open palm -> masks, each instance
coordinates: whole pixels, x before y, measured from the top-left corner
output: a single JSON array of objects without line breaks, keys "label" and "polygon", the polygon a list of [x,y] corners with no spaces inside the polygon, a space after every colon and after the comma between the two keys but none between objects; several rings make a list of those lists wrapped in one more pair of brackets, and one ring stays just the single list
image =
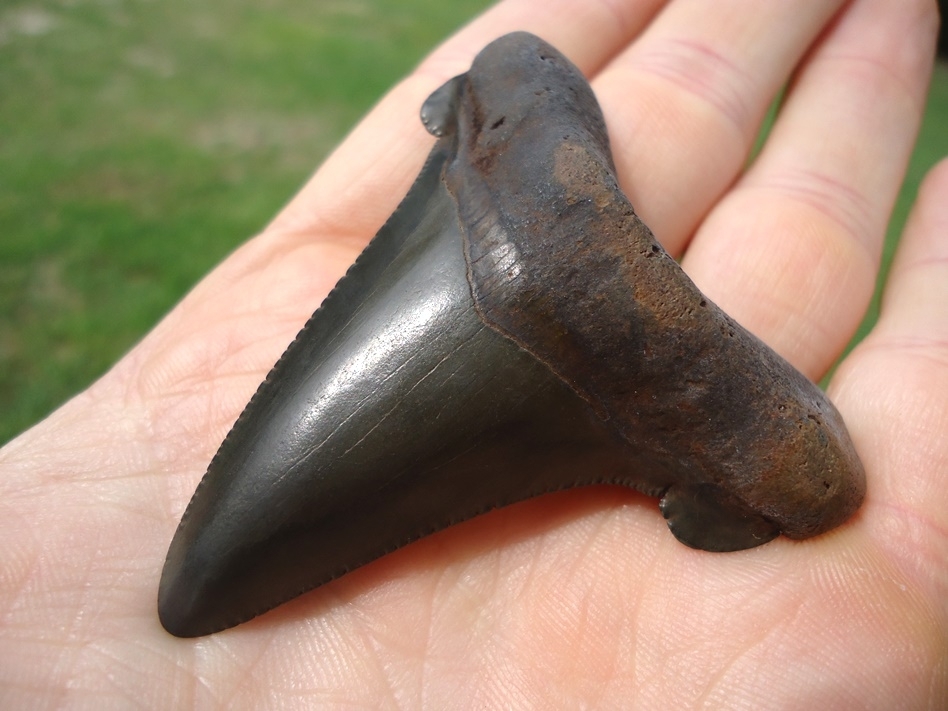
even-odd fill
[{"label": "open palm", "polygon": [[[840,367],[830,388],[868,470],[868,498],[855,519],[834,532],[803,543],[781,539],[753,550],[719,556],[685,548],[669,534],[653,500],[620,488],[598,487],[551,495],[503,509],[425,539],[236,629],[198,640],[173,639],[158,624],[155,599],[163,558],[182,511],[218,444],[272,363],[407,190],[432,142],[416,118],[421,101],[444,80],[466,70],[475,52],[500,33],[526,28],[557,46],[590,76],[608,123],[621,182],[638,212],[706,294],[810,377],[820,378],[851,337],[872,290],[886,224],[908,159],[923,106],[937,23],[934,1],[818,0],[802,3],[678,0],[507,0],[455,36],[384,99],[268,228],[214,271],[148,337],[101,380],[0,452],[0,697],[8,707],[67,705],[164,708],[344,705],[362,707],[943,708],[948,691],[948,162],[929,175],[906,231],[876,329]],[[749,168],[744,167],[767,108],[790,79],[771,138]]]}]

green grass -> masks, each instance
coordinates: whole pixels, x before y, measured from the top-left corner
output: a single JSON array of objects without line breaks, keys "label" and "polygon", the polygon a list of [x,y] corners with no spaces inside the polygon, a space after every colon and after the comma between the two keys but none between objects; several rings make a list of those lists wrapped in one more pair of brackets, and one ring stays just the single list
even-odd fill
[{"label": "green grass", "polygon": [[485,7],[489,0],[386,0],[301,2],[292,0],[42,1],[0,6],[0,445],[98,377],[137,340],[210,268],[267,222],[333,146],[381,94],[447,34]]},{"label": "green grass", "polygon": [[[489,0],[202,0],[46,0],[7,2],[0,12],[0,444],[32,424],[101,374],[160,318],[212,266],[266,223],[339,139],[379,96],[444,36],[489,4]],[[893,224],[896,235],[923,173],[948,147],[948,71],[940,67],[933,89],[930,111]]]}]

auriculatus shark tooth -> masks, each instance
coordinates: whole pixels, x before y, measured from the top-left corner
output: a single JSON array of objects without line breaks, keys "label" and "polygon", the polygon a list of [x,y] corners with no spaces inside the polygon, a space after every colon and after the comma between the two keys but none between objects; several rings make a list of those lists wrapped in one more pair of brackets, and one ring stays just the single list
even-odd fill
[{"label": "auriculatus shark tooth", "polygon": [[181,520],[168,554],[159,589],[159,616],[168,632],[187,637],[209,634],[240,623],[427,534],[493,508],[553,490],[596,483],[620,483],[658,497],[671,532],[685,544],[714,552],[756,547],[781,533],[794,539],[814,536],[841,524],[859,507],[865,492],[864,473],[839,413],[817,387],[703,296],[655,240],[618,187],[602,114],[581,72],[556,50],[531,34],[514,33],[487,45],[467,72],[438,89],[422,108],[423,122],[439,139],[407,197],[275,365],[221,446]]}]

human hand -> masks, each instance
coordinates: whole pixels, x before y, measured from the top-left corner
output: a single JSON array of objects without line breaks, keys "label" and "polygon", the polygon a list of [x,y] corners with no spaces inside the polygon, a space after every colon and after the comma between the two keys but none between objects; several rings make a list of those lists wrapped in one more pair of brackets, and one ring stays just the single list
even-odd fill
[{"label": "human hand", "polygon": [[[669,534],[653,500],[622,489],[602,487],[551,495],[504,509],[427,538],[236,629],[198,640],[173,639],[158,624],[154,600],[163,559],[181,513],[218,444],[272,363],[406,191],[431,145],[416,116],[423,99],[446,78],[466,70],[476,50],[503,32],[527,28],[555,44],[589,74],[604,110],[623,187],[644,219],[707,295],[812,378],[822,375],[855,328],[873,286],[883,234],[920,118],[934,43],[934,2],[870,0],[781,3],[729,0],[709,6],[696,0],[538,3],[503,2],[452,39],[384,99],[268,228],[224,263],[105,377],[1,452],[3,562],[0,566],[0,680],[7,706],[74,704],[157,707],[261,705],[473,706],[937,708],[948,696],[946,635],[948,416],[948,162],[931,173],[906,231],[877,328],[839,369],[830,389],[867,467],[868,495],[862,510],[843,528],[804,543],[780,539],[754,550],[718,556],[685,548]],[[795,77],[768,143],[748,171],[742,171],[766,108],[791,73]]]}]

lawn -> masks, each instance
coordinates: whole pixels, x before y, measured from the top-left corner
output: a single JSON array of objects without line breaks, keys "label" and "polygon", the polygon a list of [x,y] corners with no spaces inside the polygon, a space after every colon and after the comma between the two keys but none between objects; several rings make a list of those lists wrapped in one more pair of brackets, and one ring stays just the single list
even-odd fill
[{"label": "lawn", "polygon": [[[0,4],[0,289],[0,445],[91,382],[135,342],[213,265],[265,224],[348,129],[388,87],[444,36],[489,4],[488,0],[344,0],[309,2],[290,0],[42,0]],[[897,235],[922,174],[948,147],[948,70],[938,68],[930,110],[894,220],[892,234]]]},{"label": "lawn", "polygon": [[441,39],[487,5],[489,0],[374,0],[301,2],[294,0],[47,0],[0,5],[0,384],[0,444],[42,417],[65,399],[85,387],[140,338],[203,274],[268,221],[327,153],[378,97]]}]

